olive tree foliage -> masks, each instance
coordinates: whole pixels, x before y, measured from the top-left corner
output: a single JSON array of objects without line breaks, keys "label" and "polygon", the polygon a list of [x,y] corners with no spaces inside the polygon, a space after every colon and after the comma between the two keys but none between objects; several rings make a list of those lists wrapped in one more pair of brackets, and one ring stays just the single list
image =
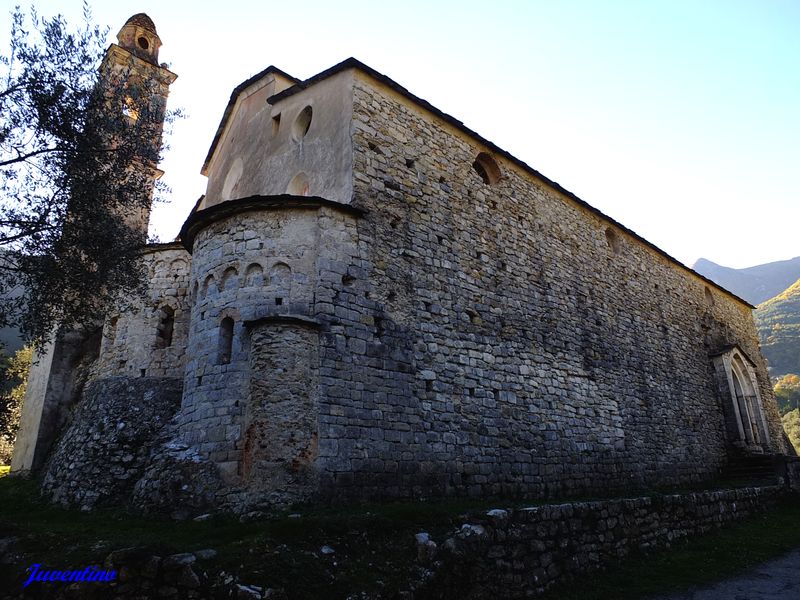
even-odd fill
[{"label": "olive tree foliage", "polygon": [[[143,277],[139,253],[146,240],[146,224],[142,226],[154,192],[154,170],[162,153],[161,124],[173,120],[178,113],[165,114],[164,102],[151,81],[137,77],[133,64],[99,73],[108,31],[92,24],[89,8],[84,3],[84,23],[73,30],[61,16],[42,18],[32,8],[29,15],[15,9],[7,52],[0,57],[0,131],[0,324],[19,326],[25,338],[40,344],[58,327],[93,326],[115,298],[140,290]],[[159,196],[166,188],[155,183],[155,196]]]},{"label": "olive tree foliage", "polygon": [[32,346],[27,346],[17,351],[13,357],[7,357],[0,348],[0,465],[6,465],[10,464],[14,444],[20,420],[22,405],[26,390],[30,365],[32,361]]}]

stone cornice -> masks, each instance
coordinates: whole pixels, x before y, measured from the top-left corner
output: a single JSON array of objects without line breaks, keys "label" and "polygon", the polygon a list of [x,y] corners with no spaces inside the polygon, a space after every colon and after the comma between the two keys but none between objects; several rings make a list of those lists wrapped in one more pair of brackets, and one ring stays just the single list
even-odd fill
[{"label": "stone cornice", "polygon": [[358,217],[364,216],[365,211],[350,205],[346,205],[316,196],[295,196],[286,194],[268,196],[256,195],[224,202],[190,214],[180,230],[179,238],[184,247],[191,253],[196,235],[211,224],[238,214],[249,212],[257,212],[275,210],[316,210],[325,207]]},{"label": "stone cornice", "polygon": [[171,84],[177,79],[178,75],[164,67],[145,60],[116,44],[112,43],[106,52],[103,62],[103,66],[108,66],[112,56],[117,64],[124,64],[129,61],[134,65],[140,68],[144,67],[147,69],[154,70],[157,74],[159,81],[167,86]]},{"label": "stone cornice", "polygon": [[293,314],[286,314],[282,315],[272,315],[244,322],[244,326],[249,330],[262,325],[291,325],[300,326],[312,329],[321,329],[321,323],[314,319],[305,315]]},{"label": "stone cornice", "polygon": [[171,242],[166,242],[152,243],[148,244],[143,248],[142,253],[145,254],[154,253],[162,251],[175,250],[185,250],[184,246],[182,245],[180,241],[175,241]]}]

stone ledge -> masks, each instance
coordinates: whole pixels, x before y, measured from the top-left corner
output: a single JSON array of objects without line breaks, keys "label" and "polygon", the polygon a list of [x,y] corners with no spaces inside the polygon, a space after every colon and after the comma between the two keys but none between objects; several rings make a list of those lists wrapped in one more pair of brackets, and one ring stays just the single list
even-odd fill
[{"label": "stone ledge", "polygon": [[144,246],[142,250],[142,254],[147,254],[171,250],[185,250],[184,246],[182,245],[180,241],[174,241],[170,242],[166,242],[150,243]]},{"label": "stone ledge", "polygon": [[272,315],[263,317],[253,320],[245,321],[244,326],[248,329],[252,329],[264,325],[294,325],[314,329],[320,329],[322,325],[319,321],[307,316],[295,314],[286,314],[282,315]]},{"label": "stone ledge", "polygon": [[288,194],[278,195],[255,195],[243,198],[229,200],[191,214],[184,223],[178,235],[184,248],[191,253],[194,240],[198,233],[213,223],[241,213],[274,210],[317,210],[322,207],[326,207],[358,217],[362,217],[367,212],[362,209],[316,196],[296,196]]}]

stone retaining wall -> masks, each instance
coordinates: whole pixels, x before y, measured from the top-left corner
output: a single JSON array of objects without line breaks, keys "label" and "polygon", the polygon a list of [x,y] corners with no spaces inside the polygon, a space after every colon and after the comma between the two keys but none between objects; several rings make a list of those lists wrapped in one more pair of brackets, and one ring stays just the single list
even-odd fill
[{"label": "stone retaining wall", "polygon": [[531,597],[579,573],[600,568],[635,551],[667,547],[673,542],[701,534],[747,517],[773,506],[784,492],[782,487],[772,486],[657,496],[545,505],[515,510],[492,510],[470,521],[438,547],[426,534],[417,535],[419,555],[422,561],[432,564],[433,576],[412,595],[415,600],[457,598],[464,600],[498,597],[511,599]]}]

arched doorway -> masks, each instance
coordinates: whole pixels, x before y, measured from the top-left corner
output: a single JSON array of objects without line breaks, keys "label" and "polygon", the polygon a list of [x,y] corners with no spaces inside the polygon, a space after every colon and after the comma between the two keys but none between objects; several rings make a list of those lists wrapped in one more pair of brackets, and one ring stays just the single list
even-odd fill
[{"label": "arched doorway", "polygon": [[747,357],[737,346],[713,358],[722,389],[729,441],[735,446],[750,451],[761,452],[768,449],[771,442],[767,426],[754,367]]}]

